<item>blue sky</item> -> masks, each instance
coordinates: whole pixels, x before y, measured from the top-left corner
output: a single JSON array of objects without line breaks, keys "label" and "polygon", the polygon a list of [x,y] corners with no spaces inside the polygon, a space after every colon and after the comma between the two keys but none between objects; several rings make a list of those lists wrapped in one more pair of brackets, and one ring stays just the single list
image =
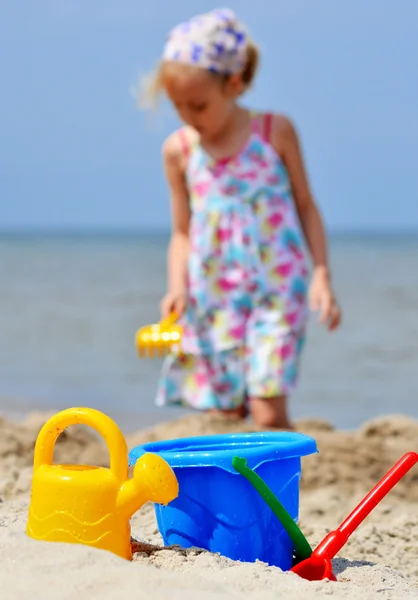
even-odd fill
[{"label": "blue sky", "polygon": [[[168,105],[155,114],[143,114],[136,109],[131,90],[141,74],[150,70],[158,59],[167,30],[179,20],[219,5],[205,0],[24,0],[0,0],[0,228],[5,229],[33,228],[37,229],[164,228],[169,225],[169,206],[160,163],[160,143],[177,122]],[[232,0],[228,3],[248,24],[263,53],[262,67],[254,90],[245,101],[255,107],[289,113],[299,128],[314,192],[330,228],[398,229],[418,227],[418,76],[418,0],[351,0],[347,3],[336,0]]]}]

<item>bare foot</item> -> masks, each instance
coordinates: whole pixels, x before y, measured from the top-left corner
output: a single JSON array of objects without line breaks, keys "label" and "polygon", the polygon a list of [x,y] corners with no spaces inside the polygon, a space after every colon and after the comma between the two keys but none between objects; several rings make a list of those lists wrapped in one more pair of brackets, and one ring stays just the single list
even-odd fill
[{"label": "bare foot", "polygon": [[217,415],[215,414],[221,415],[225,418],[229,420],[245,420],[248,415],[248,409],[246,404],[242,404],[242,405],[236,408],[232,409],[211,409],[206,412]]},{"label": "bare foot", "polygon": [[277,429],[289,431],[294,431],[294,427],[287,414],[287,398],[283,396],[269,398],[255,397],[250,398],[250,408],[252,417],[257,426],[267,429]]}]

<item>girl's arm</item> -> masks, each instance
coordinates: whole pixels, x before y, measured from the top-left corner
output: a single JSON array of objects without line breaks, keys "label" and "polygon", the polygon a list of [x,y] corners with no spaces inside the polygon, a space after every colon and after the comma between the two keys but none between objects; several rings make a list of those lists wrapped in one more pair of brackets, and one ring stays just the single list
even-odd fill
[{"label": "girl's arm", "polygon": [[308,245],[311,254],[314,267],[314,271],[321,271],[325,276],[330,277],[328,260],[327,243],[325,231],[320,213],[311,193],[297,134],[293,125],[285,116],[275,116],[272,131],[272,142],[282,158],[290,177],[293,194],[298,214]]},{"label": "girl's arm", "polygon": [[336,328],[340,321],[340,312],[331,288],[331,277],[328,259],[327,240],[324,225],[318,208],[311,191],[297,134],[291,121],[285,117],[278,115],[274,117],[272,129],[272,144],[281,157],[289,173],[294,199],[301,224],[311,255],[314,269],[310,295],[311,310],[320,310],[320,322],[327,322],[330,329]]},{"label": "girl's arm", "polygon": [[189,197],[185,177],[185,158],[183,149],[177,132],[166,139],[162,148],[164,170],[170,192],[170,196],[172,223],[172,232],[168,250],[168,272],[167,293],[162,303],[162,312],[164,317],[173,310],[180,314],[185,308],[187,285],[187,274],[189,250],[189,232],[190,218]]}]

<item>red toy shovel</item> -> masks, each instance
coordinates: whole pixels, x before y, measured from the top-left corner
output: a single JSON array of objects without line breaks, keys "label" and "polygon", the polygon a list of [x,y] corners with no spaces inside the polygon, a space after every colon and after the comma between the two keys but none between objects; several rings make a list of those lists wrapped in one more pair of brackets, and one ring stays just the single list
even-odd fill
[{"label": "red toy shovel", "polygon": [[351,535],[369,514],[386,495],[399,481],[418,461],[418,454],[414,452],[409,452],[402,457],[356,507],[339,528],[328,534],[312,553],[311,556],[293,567],[291,571],[296,573],[301,577],[310,581],[329,579],[336,582],[336,578],[332,571],[332,560],[346,543]]}]

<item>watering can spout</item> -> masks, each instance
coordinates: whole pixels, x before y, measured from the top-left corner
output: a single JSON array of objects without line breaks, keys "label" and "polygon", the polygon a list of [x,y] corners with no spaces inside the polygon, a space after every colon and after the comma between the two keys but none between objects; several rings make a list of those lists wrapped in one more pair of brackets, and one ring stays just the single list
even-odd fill
[{"label": "watering can spout", "polygon": [[178,481],[173,471],[166,461],[156,454],[146,453],[137,461],[134,469],[132,478],[124,482],[120,487],[117,498],[117,507],[128,519],[148,501],[159,504],[167,505],[178,496]]}]

